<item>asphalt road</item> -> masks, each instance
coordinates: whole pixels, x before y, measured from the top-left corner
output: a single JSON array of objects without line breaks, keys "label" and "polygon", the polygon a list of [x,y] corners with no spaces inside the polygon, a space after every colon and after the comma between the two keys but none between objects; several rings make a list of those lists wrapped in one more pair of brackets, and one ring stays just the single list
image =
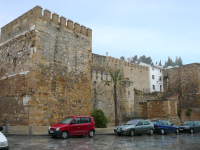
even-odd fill
[{"label": "asphalt road", "polygon": [[61,139],[55,138],[48,136],[16,136],[6,135],[9,143],[10,150],[102,150],[107,150],[105,149],[112,150],[133,150],[131,149],[139,150],[137,149],[146,150],[200,150],[200,133],[191,134],[189,133],[181,133],[178,135],[171,133],[170,134],[164,135],[154,134],[153,136],[147,135],[137,135],[133,137],[128,136],[106,135],[96,135],[92,138],[85,136],[71,137],[67,139]]}]

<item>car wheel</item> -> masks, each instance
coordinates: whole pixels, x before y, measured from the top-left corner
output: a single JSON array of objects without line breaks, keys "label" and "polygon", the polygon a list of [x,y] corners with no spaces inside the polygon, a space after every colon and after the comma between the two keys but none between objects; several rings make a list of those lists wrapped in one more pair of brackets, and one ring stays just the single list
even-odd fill
[{"label": "car wheel", "polygon": [[162,128],[160,132],[163,136],[165,133],[164,128],[163,130]]},{"label": "car wheel", "polygon": [[153,135],[153,129],[150,129],[149,134],[149,135]]},{"label": "car wheel", "polygon": [[95,134],[94,130],[91,130],[88,135],[91,139]]},{"label": "car wheel", "polygon": [[67,131],[63,131],[61,135],[61,138],[64,139],[68,138],[68,132]]},{"label": "car wheel", "polygon": [[175,132],[177,134],[179,134],[179,129],[176,129]]},{"label": "car wheel", "polygon": [[193,134],[194,132],[194,130],[192,129],[190,129],[190,133]]},{"label": "car wheel", "polygon": [[130,130],[130,136],[132,136],[133,138],[134,134],[134,130]]}]

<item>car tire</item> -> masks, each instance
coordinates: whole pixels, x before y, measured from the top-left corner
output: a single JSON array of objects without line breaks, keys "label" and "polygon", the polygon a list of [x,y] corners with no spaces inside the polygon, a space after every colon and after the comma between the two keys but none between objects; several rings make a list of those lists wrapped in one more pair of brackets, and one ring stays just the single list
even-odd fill
[{"label": "car tire", "polygon": [[121,136],[121,134],[116,134],[119,136]]},{"label": "car tire", "polygon": [[154,131],[152,130],[154,129],[150,129],[149,131],[149,135],[151,135],[152,136]]},{"label": "car tire", "polygon": [[162,134],[160,135],[164,135],[165,133],[164,129],[161,129],[160,133]]},{"label": "car tire", "polygon": [[175,132],[177,134],[179,134],[179,129],[176,129]]},{"label": "car tire", "polygon": [[132,136],[133,138],[134,134],[134,130],[130,130],[130,136]]},{"label": "car tire", "polygon": [[190,133],[193,134],[194,132],[194,130],[192,129],[190,129]]},{"label": "car tire", "polygon": [[95,134],[94,130],[90,130],[88,134],[88,135],[91,139]]},{"label": "car tire", "polygon": [[68,137],[68,132],[67,131],[63,131],[61,135],[62,140],[63,139],[67,139]]}]

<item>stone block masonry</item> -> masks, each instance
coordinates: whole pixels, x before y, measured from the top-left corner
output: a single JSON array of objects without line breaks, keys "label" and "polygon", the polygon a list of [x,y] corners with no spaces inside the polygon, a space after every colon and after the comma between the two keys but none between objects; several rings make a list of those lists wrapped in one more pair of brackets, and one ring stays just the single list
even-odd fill
[{"label": "stone block masonry", "polygon": [[[14,102],[8,111],[1,109],[0,113],[1,121],[8,120],[21,124],[40,125],[49,125],[57,122],[69,115],[90,115],[92,107],[91,104],[91,76],[92,44],[92,30],[70,20],[68,20],[64,17],[60,17],[54,12],[51,19],[51,13],[49,10],[45,10],[42,16],[42,7],[37,6],[10,23],[1,28],[0,52],[1,58],[1,62],[0,67],[1,71],[0,76],[0,84],[1,88],[0,97],[0,107],[5,108],[9,103]],[[16,104],[21,111],[16,111]]]},{"label": "stone block masonry", "polygon": [[[198,63],[193,63],[195,64],[190,64],[181,66],[177,68],[167,69],[163,71],[164,83],[164,87],[165,91],[174,92],[179,92],[180,94],[180,96],[178,104],[178,108],[200,108],[200,64]],[[167,80],[168,78],[168,82],[167,84]]]},{"label": "stone block masonry", "polygon": [[134,94],[134,88],[136,88],[142,91],[147,88],[149,87],[149,71],[148,67],[145,67],[125,62],[125,61],[118,59],[110,57],[103,56],[95,54],[92,54],[92,104],[93,108],[98,108],[102,109],[110,121],[114,121],[115,117],[114,112],[113,88],[113,86],[112,85],[108,86],[104,86],[103,80],[110,80],[111,78],[109,74],[109,71],[114,71],[120,69],[121,71],[120,73],[124,75],[124,78],[128,79],[127,80],[126,85],[125,87],[121,86],[118,86],[117,92],[118,104],[118,111],[120,119],[123,120],[124,118],[132,116],[135,111]]}]

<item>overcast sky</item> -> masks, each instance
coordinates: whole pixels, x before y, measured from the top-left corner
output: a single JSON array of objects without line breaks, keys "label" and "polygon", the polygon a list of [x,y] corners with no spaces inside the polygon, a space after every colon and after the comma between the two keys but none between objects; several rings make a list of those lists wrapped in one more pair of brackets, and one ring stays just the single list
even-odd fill
[{"label": "overcast sky", "polygon": [[144,55],[148,57],[151,57],[154,63],[161,61],[163,66],[169,55],[174,61],[177,55],[183,59],[183,64],[188,64],[197,62],[200,63],[200,16],[200,0],[97,0],[29,0],[0,0],[0,27],[2,27],[13,20],[37,5],[40,5],[43,9],[49,9],[53,14],[53,12],[72,20],[92,29],[93,34],[92,45],[92,52],[101,55],[106,55],[107,51],[110,56],[120,58],[122,55],[126,58],[132,56],[137,55],[138,57]]}]

